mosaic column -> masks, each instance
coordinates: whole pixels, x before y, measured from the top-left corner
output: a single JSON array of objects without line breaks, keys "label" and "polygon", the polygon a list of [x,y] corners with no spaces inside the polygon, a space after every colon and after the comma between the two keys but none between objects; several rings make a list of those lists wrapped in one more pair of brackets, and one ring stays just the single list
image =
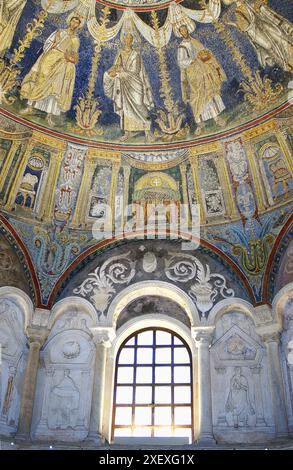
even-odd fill
[{"label": "mosaic column", "polygon": [[5,209],[10,211],[13,207],[15,203],[16,195],[17,197],[17,192],[21,183],[30,153],[32,149],[36,142],[30,141],[24,154],[22,158],[18,169],[9,194],[8,200],[5,206]]},{"label": "mosaic column", "polygon": [[203,445],[213,445],[215,442],[213,434],[212,407],[211,379],[210,362],[210,348],[213,337],[214,327],[206,327],[204,328],[196,328],[194,332],[194,338],[196,342],[196,346],[198,351],[198,382],[199,392],[198,396],[199,408],[199,429],[198,444]]},{"label": "mosaic column", "polygon": [[112,214],[112,226],[113,232],[115,229],[115,200],[117,184],[118,176],[120,168],[120,163],[114,163],[112,167],[112,172],[111,189],[110,193],[109,204],[111,208]]},{"label": "mosaic column", "polygon": [[18,428],[17,437],[21,439],[27,440],[30,438],[31,426],[35,394],[40,350],[48,334],[48,330],[43,328],[29,327],[27,331],[29,347],[26,369],[23,384]]},{"label": "mosaic column", "polygon": [[84,171],[80,189],[75,210],[72,222],[72,227],[78,227],[78,226],[86,223],[86,220],[89,200],[88,199],[90,189],[91,191],[92,179],[97,164],[97,160],[90,157],[87,157]]},{"label": "mosaic column", "polygon": [[188,197],[187,184],[186,175],[186,171],[187,169],[185,164],[180,164],[180,169],[182,181],[182,185],[183,201],[183,205],[184,203],[186,213],[185,214],[187,220],[189,225],[190,219],[189,208]]},{"label": "mosaic column", "polygon": [[39,218],[44,218],[50,222],[53,214],[54,206],[55,194],[55,190],[60,172],[60,169],[65,149],[55,154],[54,153],[51,157],[45,189],[42,200],[39,210]]},{"label": "mosaic column", "polygon": [[204,205],[202,197],[201,192],[199,177],[199,165],[198,158],[197,158],[190,159],[190,161],[192,172],[194,185],[194,189],[197,200],[200,207],[200,223],[201,225],[205,223],[206,221],[204,209]]},{"label": "mosaic column", "polygon": [[129,203],[128,199],[129,195],[129,182],[131,170],[131,167],[127,165],[128,166],[123,166],[124,183],[123,192],[123,227],[124,229],[126,222],[127,224],[128,216],[126,212],[127,208],[127,207]]},{"label": "mosaic column", "polygon": [[96,352],[94,366],[94,380],[92,398],[89,429],[89,434],[87,440],[96,444],[100,444],[104,440],[101,434],[102,432],[102,418],[103,400],[105,384],[106,360],[106,354],[107,350],[111,345],[111,336],[108,331],[96,329],[98,330],[93,331],[95,345],[96,347]]},{"label": "mosaic column", "polygon": [[231,218],[234,219],[238,218],[238,213],[235,202],[235,198],[232,192],[231,188],[231,184],[225,161],[224,155],[222,154],[217,158],[215,158],[215,163],[217,170],[223,195],[224,196],[225,204],[227,210]]},{"label": "mosaic column", "polygon": [[254,154],[253,147],[251,143],[250,142],[246,142],[244,146],[245,148],[249,163],[251,171],[254,186],[257,198],[257,202],[258,208],[260,212],[264,211],[268,206],[266,202],[266,197],[263,186],[261,183],[261,176],[259,170],[258,172],[256,157]]},{"label": "mosaic column", "polygon": [[[13,141],[13,142],[10,148],[2,169],[0,177],[0,193],[1,193],[5,184],[6,178],[13,175],[9,174],[12,162],[14,158],[16,152],[21,144],[21,141]],[[3,200],[5,200],[5,195],[3,195]]]}]

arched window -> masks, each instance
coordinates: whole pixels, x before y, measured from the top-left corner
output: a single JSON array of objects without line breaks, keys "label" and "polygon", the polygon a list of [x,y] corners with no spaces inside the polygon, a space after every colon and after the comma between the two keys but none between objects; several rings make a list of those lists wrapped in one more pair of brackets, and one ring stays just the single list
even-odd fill
[{"label": "arched window", "polygon": [[192,367],[190,350],[180,337],[170,331],[159,329],[147,329],[136,333],[125,341],[118,352],[116,364],[113,421],[113,438],[122,437],[186,437],[192,442]]}]

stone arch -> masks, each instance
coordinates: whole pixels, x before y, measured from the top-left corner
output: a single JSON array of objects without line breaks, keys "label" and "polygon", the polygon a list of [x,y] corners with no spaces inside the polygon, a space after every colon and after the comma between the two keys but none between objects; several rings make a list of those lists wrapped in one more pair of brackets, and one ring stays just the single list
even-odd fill
[{"label": "stone arch", "polygon": [[71,310],[77,313],[83,313],[88,314],[94,324],[96,324],[98,319],[97,314],[95,309],[91,303],[85,299],[75,296],[77,297],[68,297],[56,303],[53,308],[50,315],[49,322],[49,328],[51,329],[59,318],[64,314]]},{"label": "stone arch", "polygon": [[107,325],[115,327],[119,316],[122,311],[129,303],[137,298],[149,295],[155,295],[169,298],[181,306],[181,307],[186,313],[190,320],[191,326],[200,325],[200,319],[196,306],[187,294],[180,288],[170,283],[162,281],[155,281],[149,280],[136,283],[128,287],[121,292],[114,298],[109,307],[106,321]]},{"label": "stone arch", "polygon": [[273,300],[272,307],[277,320],[282,326],[283,323],[283,319],[284,309],[286,304],[289,300],[293,300],[293,281],[282,288],[274,298]]},{"label": "stone arch", "polygon": [[208,326],[214,326],[217,322],[223,315],[232,311],[236,311],[240,313],[243,313],[251,317],[255,325],[254,308],[249,302],[239,298],[230,298],[228,299],[224,299],[219,302],[214,306],[209,314],[208,319]]}]

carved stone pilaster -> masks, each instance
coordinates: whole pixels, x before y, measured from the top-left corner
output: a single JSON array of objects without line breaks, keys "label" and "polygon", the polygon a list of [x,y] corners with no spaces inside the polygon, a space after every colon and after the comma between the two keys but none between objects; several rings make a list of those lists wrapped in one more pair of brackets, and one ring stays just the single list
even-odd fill
[{"label": "carved stone pilaster", "polygon": [[268,366],[271,390],[272,397],[273,413],[275,424],[275,428],[276,438],[284,439],[288,437],[288,425],[286,405],[283,379],[282,372],[282,367],[279,348],[280,336],[279,331],[263,331],[262,338],[266,347],[268,362]]},{"label": "carved stone pilaster", "polygon": [[212,410],[211,376],[210,365],[210,347],[213,339],[214,327],[205,327],[203,328],[196,328],[193,330],[193,334],[198,352],[198,373],[199,395],[199,430],[198,443],[202,445],[207,445],[215,443],[213,433]]},{"label": "carved stone pilaster", "polygon": [[115,337],[115,331],[111,328],[91,328],[96,348],[96,353],[94,367],[94,379],[91,409],[89,430],[89,434],[87,440],[97,445],[101,444],[104,440],[101,435],[102,423],[102,414],[104,395],[104,391],[105,373],[107,349],[110,348]]},{"label": "carved stone pilaster", "polygon": [[38,371],[40,350],[46,339],[50,331],[45,328],[35,327],[27,327],[27,333],[29,348],[22,392],[19,422],[17,437],[21,439],[28,440],[30,437],[31,425],[33,410],[35,394],[37,374]]}]

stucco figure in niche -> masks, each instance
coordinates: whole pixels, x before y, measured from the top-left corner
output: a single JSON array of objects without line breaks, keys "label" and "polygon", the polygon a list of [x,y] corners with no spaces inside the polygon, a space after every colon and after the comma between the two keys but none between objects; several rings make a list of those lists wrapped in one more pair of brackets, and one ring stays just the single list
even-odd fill
[{"label": "stucco figure in niche", "polygon": [[231,442],[250,442],[267,440],[272,432],[274,424],[271,408],[271,396],[269,390],[269,379],[267,365],[267,358],[264,352],[264,345],[256,333],[253,321],[243,313],[237,312],[232,312],[220,318],[216,324],[215,337],[211,350],[212,368],[213,412],[213,417],[215,433],[219,440],[227,440]]},{"label": "stucco figure in niche", "polygon": [[24,353],[26,349],[25,342],[26,344],[25,336],[23,330],[24,327],[22,314],[15,304],[9,300],[0,299],[0,342],[2,351],[1,356],[0,381],[0,434],[7,435],[14,433],[17,429],[18,424],[20,407],[21,389],[25,365],[25,358]]},{"label": "stucco figure in niche", "polygon": [[225,408],[226,412],[226,417],[228,425],[232,426],[236,428],[243,426],[255,425],[255,412],[253,407],[251,403],[250,395],[250,391],[248,382],[246,378],[241,371],[241,367],[235,367],[233,376],[230,383],[230,389]]},{"label": "stucco figure in niche", "polygon": [[93,370],[94,348],[89,328],[93,322],[87,315],[72,310],[59,317],[52,329],[41,355],[41,366],[39,370],[37,382],[37,397],[34,416],[33,427],[34,436],[39,439],[44,440],[52,438],[62,441],[76,441],[86,438],[88,431],[93,379]]},{"label": "stucco figure in niche", "polygon": [[66,369],[64,372],[64,376],[60,383],[53,387],[50,393],[49,404],[48,425],[50,429],[62,429],[73,428],[77,425],[79,404],[80,398],[80,393],[78,388],[70,376],[70,370]]}]

